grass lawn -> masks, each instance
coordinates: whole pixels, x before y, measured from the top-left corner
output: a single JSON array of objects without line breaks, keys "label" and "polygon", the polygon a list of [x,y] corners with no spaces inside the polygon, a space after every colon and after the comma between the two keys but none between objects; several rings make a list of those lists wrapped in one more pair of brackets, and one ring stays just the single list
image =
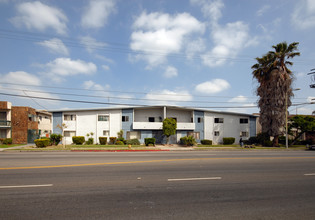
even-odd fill
[{"label": "grass lawn", "polygon": [[10,145],[0,145],[0,148],[7,148],[19,146],[24,145],[22,144],[12,144]]}]

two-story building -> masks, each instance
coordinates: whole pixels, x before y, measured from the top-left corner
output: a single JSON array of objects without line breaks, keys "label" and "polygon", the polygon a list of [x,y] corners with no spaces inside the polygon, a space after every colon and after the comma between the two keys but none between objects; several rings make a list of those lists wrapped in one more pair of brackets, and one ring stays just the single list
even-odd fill
[{"label": "two-story building", "polygon": [[12,105],[10,102],[0,101],[0,138],[11,138],[12,133],[11,132],[12,127],[11,126],[11,111]]},{"label": "two-story building", "polygon": [[67,145],[72,143],[72,136],[86,136],[92,132],[94,140],[98,143],[98,137],[117,137],[117,133],[122,129],[124,132],[124,138],[129,139],[137,138],[144,144],[144,138],[155,137],[157,143],[165,143],[165,138],[163,135],[163,120],[166,118],[174,118],[177,122],[177,130],[175,135],[171,136],[171,143],[178,143],[181,137],[192,135],[198,142],[203,139],[208,139],[212,140],[214,144],[222,143],[223,137],[235,137],[237,144],[241,136],[244,140],[252,136],[256,136],[256,116],[248,114],[225,112],[220,112],[208,110],[188,108],[173,106],[149,106],[145,107],[108,108],[96,109],[87,109],[67,110],[51,111],[53,115],[53,133],[63,134]]}]

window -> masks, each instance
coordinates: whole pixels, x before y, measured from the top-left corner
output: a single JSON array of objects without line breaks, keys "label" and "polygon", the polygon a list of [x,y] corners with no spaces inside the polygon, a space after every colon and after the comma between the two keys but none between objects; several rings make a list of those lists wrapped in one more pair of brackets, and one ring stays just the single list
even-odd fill
[{"label": "window", "polygon": [[76,132],[74,131],[64,131],[64,136],[67,137],[72,137],[76,135]]},{"label": "window", "polygon": [[129,131],[126,133],[127,139],[127,140],[136,139],[141,139],[141,133],[138,131]]},{"label": "window", "polygon": [[122,122],[128,122],[129,120],[129,116],[122,116]]},{"label": "window", "polygon": [[197,140],[201,139],[200,138],[200,132],[187,132],[188,137],[189,136],[192,136]]},{"label": "window", "polygon": [[64,120],[67,121],[76,121],[76,115],[70,114],[65,114],[64,116]]},{"label": "window", "polygon": [[107,115],[98,115],[98,121],[109,121],[109,116]]},{"label": "window", "polygon": [[103,136],[107,136],[108,138],[109,134],[109,131],[107,130],[103,130]]},{"label": "window", "polygon": [[215,118],[214,123],[223,123],[224,121],[224,119],[222,118]]},{"label": "window", "polygon": [[241,137],[248,137],[249,136],[248,132],[244,131],[241,132]]},{"label": "window", "polygon": [[248,124],[248,118],[240,118],[240,124]]},{"label": "window", "polygon": [[153,117],[149,117],[148,120],[150,122],[155,122],[155,118]]},{"label": "window", "polygon": [[202,118],[200,117],[198,117],[198,121],[197,119],[198,123],[202,123]]},{"label": "window", "polygon": [[218,131],[214,131],[214,136],[220,136],[220,132]]}]

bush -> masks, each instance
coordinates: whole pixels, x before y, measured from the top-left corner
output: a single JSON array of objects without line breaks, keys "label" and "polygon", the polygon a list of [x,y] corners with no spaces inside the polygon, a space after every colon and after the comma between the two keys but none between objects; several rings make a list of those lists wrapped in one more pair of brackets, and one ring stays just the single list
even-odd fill
[{"label": "bush", "polygon": [[52,145],[56,145],[57,146],[60,142],[62,139],[62,135],[60,134],[51,134],[50,137],[50,141]]},{"label": "bush", "polygon": [[82,145],[85,141],[85,140],[84,136],[73,136],[72,139],[73,143],[77,145]]},{"label": "bush", "polygon": [[117,137],[117,141],[120,141],[124,143],[125,144],[126,144],[126,140],[122,137],[118,138]]},{"label": "bush", "polygon": [[201,140],[201,144],[204,145],[212,145],[212,140],[204,139],[205,140]]},{"label": "bush", "polygon": [[127,140],[126,143],[126,145],[140,145],[140,141],[137,139],[130,139],[132,140]]},{"label": "bush", "polygon": [[12,138],[4,138],[3,143],[3,144],[7,145],[12,144]]},{"label": "bush", "polygon": [[99,143],[102,145],[106,145],[107,143],[107,137],[99,137]]},{"label": "bush", "polygon": [[272,147],[273,146],[273,142],[270,140],[265,140],[263,144],[263,146],[268,147]]},{"label": "bush", "polygon": [[87,145],[92,145],[94,142],[94,138],[88,138],[88,140],[86,142]]},{"label": "bush", "polygon": [[223,139],[223,144],[226,145],[230,145],[234,143],[235,142],[235,138],[233,137],[226,137],[224,138]]},{"label": "bush", "polygon": [[43,139],[36,139],[34,140],[36,147],[41,148],[47,147],[50,143],[50,139],[49,138],[45,138]]},{"label": "bush", "polygon": [[119,141],[116,141],[115,145],[124,145],[124,142],[117,140]]},{"label": "bush", "polygon": [[145,141],[145,145],[147,146],[151,144],[154,146],[155,146],[156,139],[154,138],[145,138],[144,141]]},{"label": "bush", "polygon": [[116,137],[109,137],[110,141],[109,144],[115,144],[117,139]]},{"label": "bush", "polygon": [[196,144],[195,138],[192,136],[187,136],[180,138],[180,143],[187,146],[192,146]]}]

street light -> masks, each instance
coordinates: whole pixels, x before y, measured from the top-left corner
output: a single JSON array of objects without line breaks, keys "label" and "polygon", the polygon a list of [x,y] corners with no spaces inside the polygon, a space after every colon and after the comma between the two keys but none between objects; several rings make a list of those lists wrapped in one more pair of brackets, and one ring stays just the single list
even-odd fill
[{"label": "street light", "polygon": [[[288,108],[287,104],[288,100],[288,93],[286,93],[285,102],[286,118],[286,149],[288,149],[288,111],[287,107]],[[297,89],[293,89],[292,91],[297,91],[301,89],[299,88],[295,88]]]}]

